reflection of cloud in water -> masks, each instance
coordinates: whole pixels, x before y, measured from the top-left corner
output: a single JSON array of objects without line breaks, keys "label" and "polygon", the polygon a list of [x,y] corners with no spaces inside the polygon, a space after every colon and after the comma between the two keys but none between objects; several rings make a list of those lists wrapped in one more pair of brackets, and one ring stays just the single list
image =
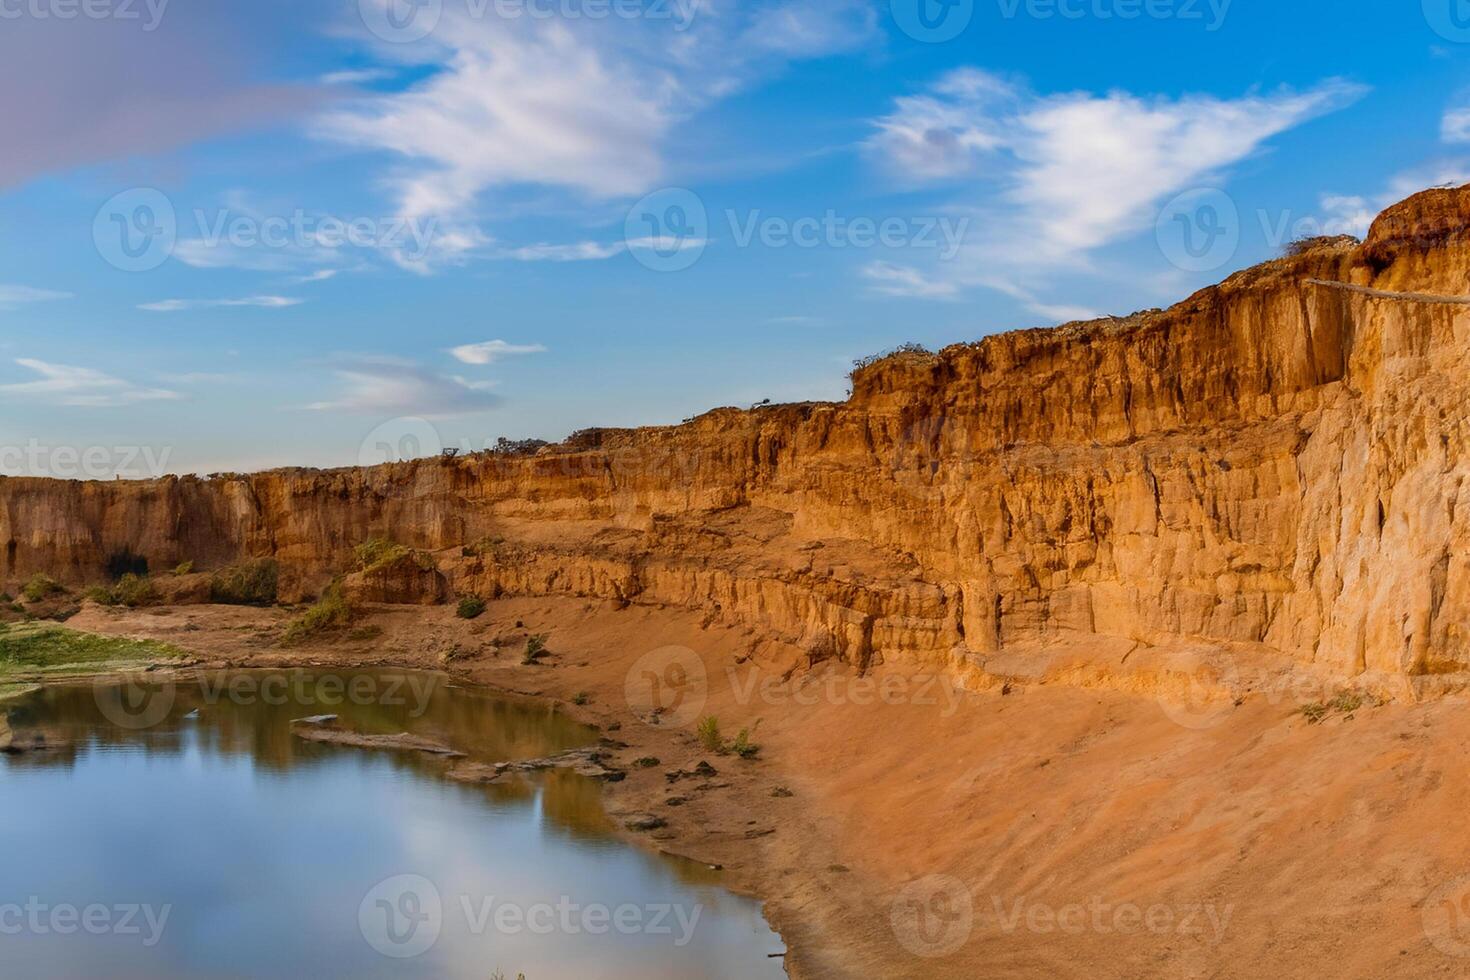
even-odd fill
[{"label": "reflection of cloud in water", "polygon": [[[44,688],[11,708],[17,725],[44,730],[73,749],[0,760],[7,798],[25,800],[6,829],[31,845],[8,856],[0,880],[8,891],[54,895],[56,901],[133,901],[175,906],[162,944],[148,951],[114,936],[62,945],[60,937],[30,937],[7,964],[27,977],[134,976],[166,980],[210,976],[350,975],[356,978],[441,977],[482,979],[499,966],[511,977],[597,976],[607,978],[780,977],[779,941],[760,918],[757,905],[709,886],[719,875],[624,846],[612,837],[597,783],[563,770],[488,784],[458,784],[441,778],[446,763],[416,753],[363,751],[308,743],[290,736],[290,720],[325,710],[323,705],[203,703],[197,685],[180,684],[178,700],[165,724],[139,733],[115,729],[98,715],[90,686]],[[479,691],[444,686],[436,689],[421,717],[409,718],[404,707],[341,705],[331,708],[349,728],[380,732],[412,731],[455,744],[481,761],[537,757],[592,742],[595,734],[538,703],[499,699]],[[495,903],[555,905],[562,896],[579,907],[674,904],[700,915],[689,947],[675,947],[679,921],[668,917],[674,935],[515,934],[473,933],[463,900],[476,916],[492,895]],[[438,944],[416,960],[390,960],[373,951],[359,931],[357,913],[364,896],[381,881],[407,872],[430,878],[442,894],[446,921]],[[197,721],[183,716],[201,706]]]}]

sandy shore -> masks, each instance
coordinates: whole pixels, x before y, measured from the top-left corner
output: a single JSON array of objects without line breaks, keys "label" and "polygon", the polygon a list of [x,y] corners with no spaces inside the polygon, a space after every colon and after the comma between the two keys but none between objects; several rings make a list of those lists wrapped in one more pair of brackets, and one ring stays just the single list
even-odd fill
[{"label": "sandy shore", "polygon": [[[678,610],[567,599],[498,600],[471,623],[444,607],[374,609],[357,633],[287,650],[276,642],[287,616],[279,610],[192,606],[123,611],[89,606],[67,625],[85,630],[167,640],[196,653],[211,666],[394,665],[439,669],[501,690],[557,700],[568,714],[601,728],[626,779],[607,785],[607,807],[617,817],[657,814],[667,826],[624,833],[638,844],[722,866],[728,888],[763,899],[767,917],[789,945],[787,968],[794,977],[1318,977],[1458,977],[1470,972],[1470,849],[1463,816],[1470,804],[1470,713],[1463,698],[1361,707],[1309,723],[1294,700],[1259,695],[1203,714],[1122,692],[1052,686],[969,694],[938,678],[888,665],[866,678],[830,664],[809,668],[798,652]],[[704,751],[694,734],[696,720],[716,715],[727,737],[750,727],[761,752],[752,760]],[[526,636],[546,633],[551,656],[538,666],[520,663]],[[717,775],[668,777],[712,765]]]}]

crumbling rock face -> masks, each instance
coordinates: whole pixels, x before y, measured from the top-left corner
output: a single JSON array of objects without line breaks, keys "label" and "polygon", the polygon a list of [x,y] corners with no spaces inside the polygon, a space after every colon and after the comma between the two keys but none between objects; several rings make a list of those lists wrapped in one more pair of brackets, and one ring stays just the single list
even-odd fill
[{"label": "crumbling rock face", "polygon": [[858,370],[848,402],[715,410],[679,427],[589,431],[530,456],[484,455],[336,471],[286,470],[219,479],[174,478],[138,483],[71,483],[33,479],[0,480],[0,532],[7,580],[41,570],[76,584],[101,577],[111,555],[130,548],[159,569],[187,559],[204,568],[271,554],[312,588],[351,564],[351,548],[374,533],[441,553],[446,584],[433,593],[568,594],[695,607],[861,666],[892,657],[947,664],[1065,640],[1248,649],[1347,678],[1433,689],[1470,668],[1470,504],[1465,487],[1470,436],[1470,305],[1455,299],[1470,295],[1470,190],[1422,193],[1381,215],[1364,245],[1335,239],[1237,274],[1167,310],[995,336],[933,354],[903,353]]}]

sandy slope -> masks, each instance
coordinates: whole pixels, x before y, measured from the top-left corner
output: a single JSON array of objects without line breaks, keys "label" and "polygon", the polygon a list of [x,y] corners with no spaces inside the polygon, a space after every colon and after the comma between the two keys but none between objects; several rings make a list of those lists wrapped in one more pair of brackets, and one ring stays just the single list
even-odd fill
[{"label": "sandy slope", "polygon": [[[608,788],[615,813],[654,812],[669,819],[669,829],[640,837],[651,846],[723,864],[731,886],[765,898],[768,915],[790,944],[789,970],[802,977],[1454,977],[1470,975],[1470,842],[1463,825],[1470,798],[1470,715],[1462,698],[1364,708],[1308,725],[1293,699],[1259,694],[1202,709],[1127,693],[1045,685],[973,694],[880,667],[870,679],[824,665],[779,685],[783,672],[803,663],[792,649],[754,642],[752,633],[701,623],[687,612],[563,599],[498,601],[473,625],[442,608],[384,608],[371,617],[385,632],[373,641],[328,643],[287,652],[273,646],[283,613],[198,606],[120,613],[90,607],[70,625],[99,631],[158,636],[231,662],[391,662],[437,666],[444,651],[459,647],[452,668],[501,687],[563,698],[589,691],[591,704],[566,709],[614,730],[619,764],[653,754],[661,763]],[[751,762],[701,751],[686,721],[703,712],[718,715],[727,733],[759,719],[760,760]],[[683,686],[686,697],[653,726],[639,720],[648,672],[676,680],[691,654],[703,664],[708,683]],[[554,656],[548,666],[521,667],[518,653],[528,632],[550,632]],[[664,772],[713,762],[718,777],[667,783]]]}]

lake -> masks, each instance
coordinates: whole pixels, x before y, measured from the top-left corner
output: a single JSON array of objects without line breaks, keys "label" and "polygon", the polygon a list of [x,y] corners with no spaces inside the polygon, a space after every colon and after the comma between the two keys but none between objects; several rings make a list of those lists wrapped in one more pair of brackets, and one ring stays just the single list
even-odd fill
[{"label": "lake", "polygon": [[335,713],[342,729],[381,734],[409,732],[446,743],[479,763],[531,759],[595,743],[597,733],[536,702],[509,699],[429,673],[386,671],[324,672],[234,671],[175,682],[152,677],[47,687],[0,705],[16,733],[42,733],[48,750],[1,756],[0,960],[5,977],[175,980],[300,977],[514,978],[780,978],[782,944],[762,918],[757,903],[722,890],[717,871],[644,852],[614,839],[599,783],[565,770],[467,785],[443,777],[452,761],[419,753],[320,745],[292,735],[293,719]]}]

